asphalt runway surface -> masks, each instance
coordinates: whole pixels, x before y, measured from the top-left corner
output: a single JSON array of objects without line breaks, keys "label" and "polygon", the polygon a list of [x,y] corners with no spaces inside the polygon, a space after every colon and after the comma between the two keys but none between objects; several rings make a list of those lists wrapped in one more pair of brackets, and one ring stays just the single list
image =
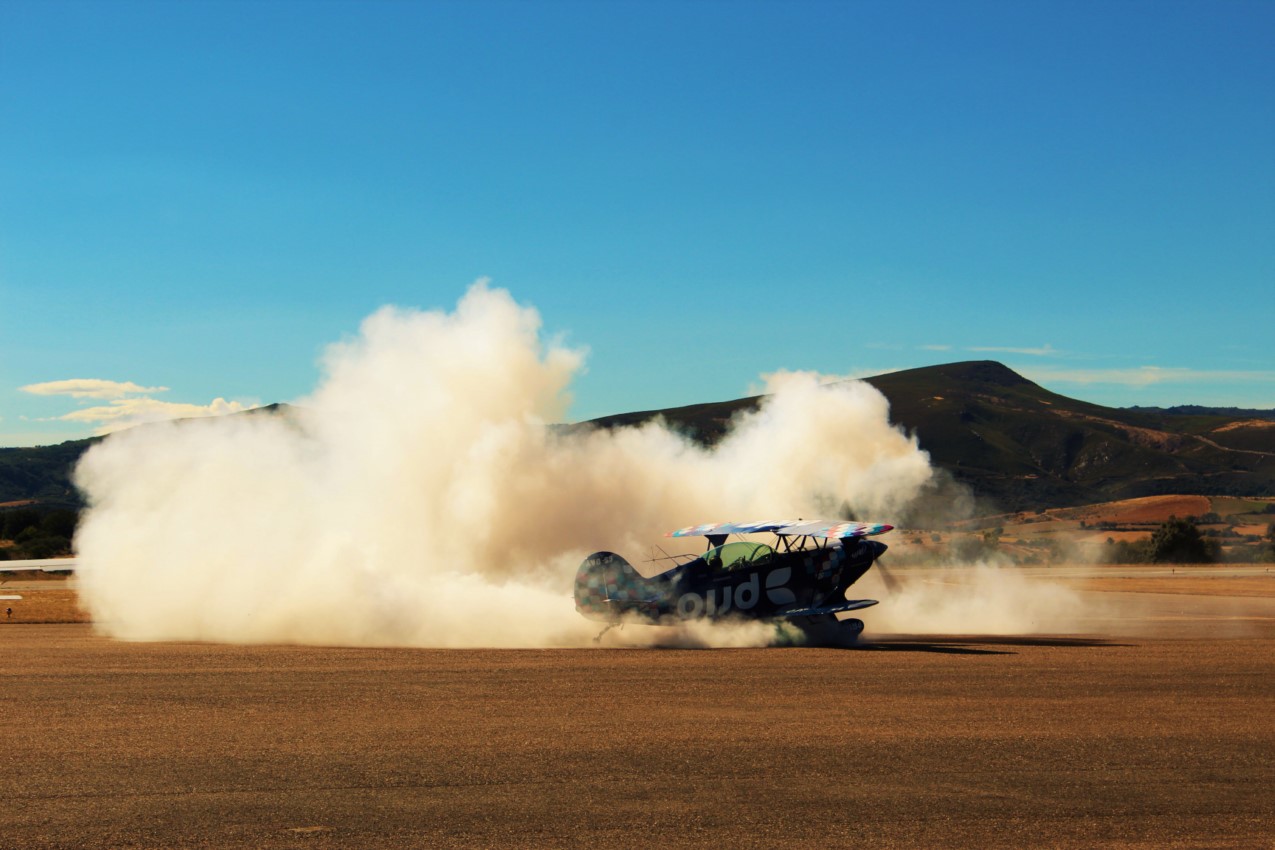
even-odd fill
[{"label": "asphalt runway surface", "polygon": [[899,636],[872,639],[858,649],[425,650],[121,643],[94,635],[88,625],[0,626],[0,848],[617,847],[714,846],[729,847],[1275,847],[1275,624],[1268,600],[1213,596],[1209,605],[1164,595],[1155,633],[1041,637]]}]

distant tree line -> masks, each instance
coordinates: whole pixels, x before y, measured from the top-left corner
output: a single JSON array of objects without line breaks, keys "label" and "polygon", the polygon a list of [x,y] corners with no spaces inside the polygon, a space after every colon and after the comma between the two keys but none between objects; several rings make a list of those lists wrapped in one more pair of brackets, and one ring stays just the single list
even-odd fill
[{"label": "distant tree line", "polygon": [[[1237,545],[1224,552],[1218,538],[1201,532],[1193,517],[1182,519],[1172,517],[1157,528],[1148,540],[1134,541],[1118,541],[1108,538],[1105,560],[1111,563],[1211,563],[1224,560],[1235,562],[1261,562],[1275,560],[1275,523],[1268,524],[1266,534],[1253,545]],[[1210,520],[1207,514],[1203,519]]]},{"label": "distant tree line", "polygon": [[14,560],[52,558],[72,554],[71,546],[78,520],[77,512],[67,509],[41,510],[30,508],[18,508],[0,512],[0,560]]}]

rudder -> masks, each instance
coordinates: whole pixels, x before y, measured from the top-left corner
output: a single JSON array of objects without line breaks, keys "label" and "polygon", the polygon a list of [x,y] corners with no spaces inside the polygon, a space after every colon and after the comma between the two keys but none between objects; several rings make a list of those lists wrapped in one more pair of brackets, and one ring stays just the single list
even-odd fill
[{"label": "rudder", "polygon": [[650,595],[646,580],[621,556],[612,552],[600,551],[588,556],[582,563],[576,575],[574,596],[577,611],[590,619],[616,621],[626,611],[640,611],[649,600]]}]

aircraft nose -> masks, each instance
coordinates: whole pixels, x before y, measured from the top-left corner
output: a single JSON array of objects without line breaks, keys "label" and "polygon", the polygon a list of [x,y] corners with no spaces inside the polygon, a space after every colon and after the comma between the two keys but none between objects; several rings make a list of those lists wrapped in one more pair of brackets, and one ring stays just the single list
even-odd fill
[{"label": "aircraft nose", "polygon": [[889,548],[885,544],[872,540],[859,539],[855,541],[843,541],[848,556],[857,563],[870,563],[880,557]]}]

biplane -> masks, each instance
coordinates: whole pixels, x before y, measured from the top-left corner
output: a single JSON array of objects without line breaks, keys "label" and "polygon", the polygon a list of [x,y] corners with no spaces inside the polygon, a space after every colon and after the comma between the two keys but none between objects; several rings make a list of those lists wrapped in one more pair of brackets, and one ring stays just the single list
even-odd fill
[{"label": "biplane", "polygon": [[[731,617],[791,623],[805,634],[807,643],[840,644],[854,641],[865,627],[857,618],[839,619],[837,615],[877,605],[873,599],[847,599],[847,589],[862,577],[889,547],[868,537],[890,531],[894,526],[876,523],[788,520],[759,522],[730,522],[692,526],[667,533],[666,538],[705,537],[709,546],[702,555],[664,556],[676,564],[647,578],[620,555],[605,551],[593,553],[580,565],[575,582],[575,608],[585,617],[609,623],[606,629],[625,622],[664,624],[703,618],[718,619]],[[732,535],[774,534],[773,545],[744,539],[726,542]]]}]

